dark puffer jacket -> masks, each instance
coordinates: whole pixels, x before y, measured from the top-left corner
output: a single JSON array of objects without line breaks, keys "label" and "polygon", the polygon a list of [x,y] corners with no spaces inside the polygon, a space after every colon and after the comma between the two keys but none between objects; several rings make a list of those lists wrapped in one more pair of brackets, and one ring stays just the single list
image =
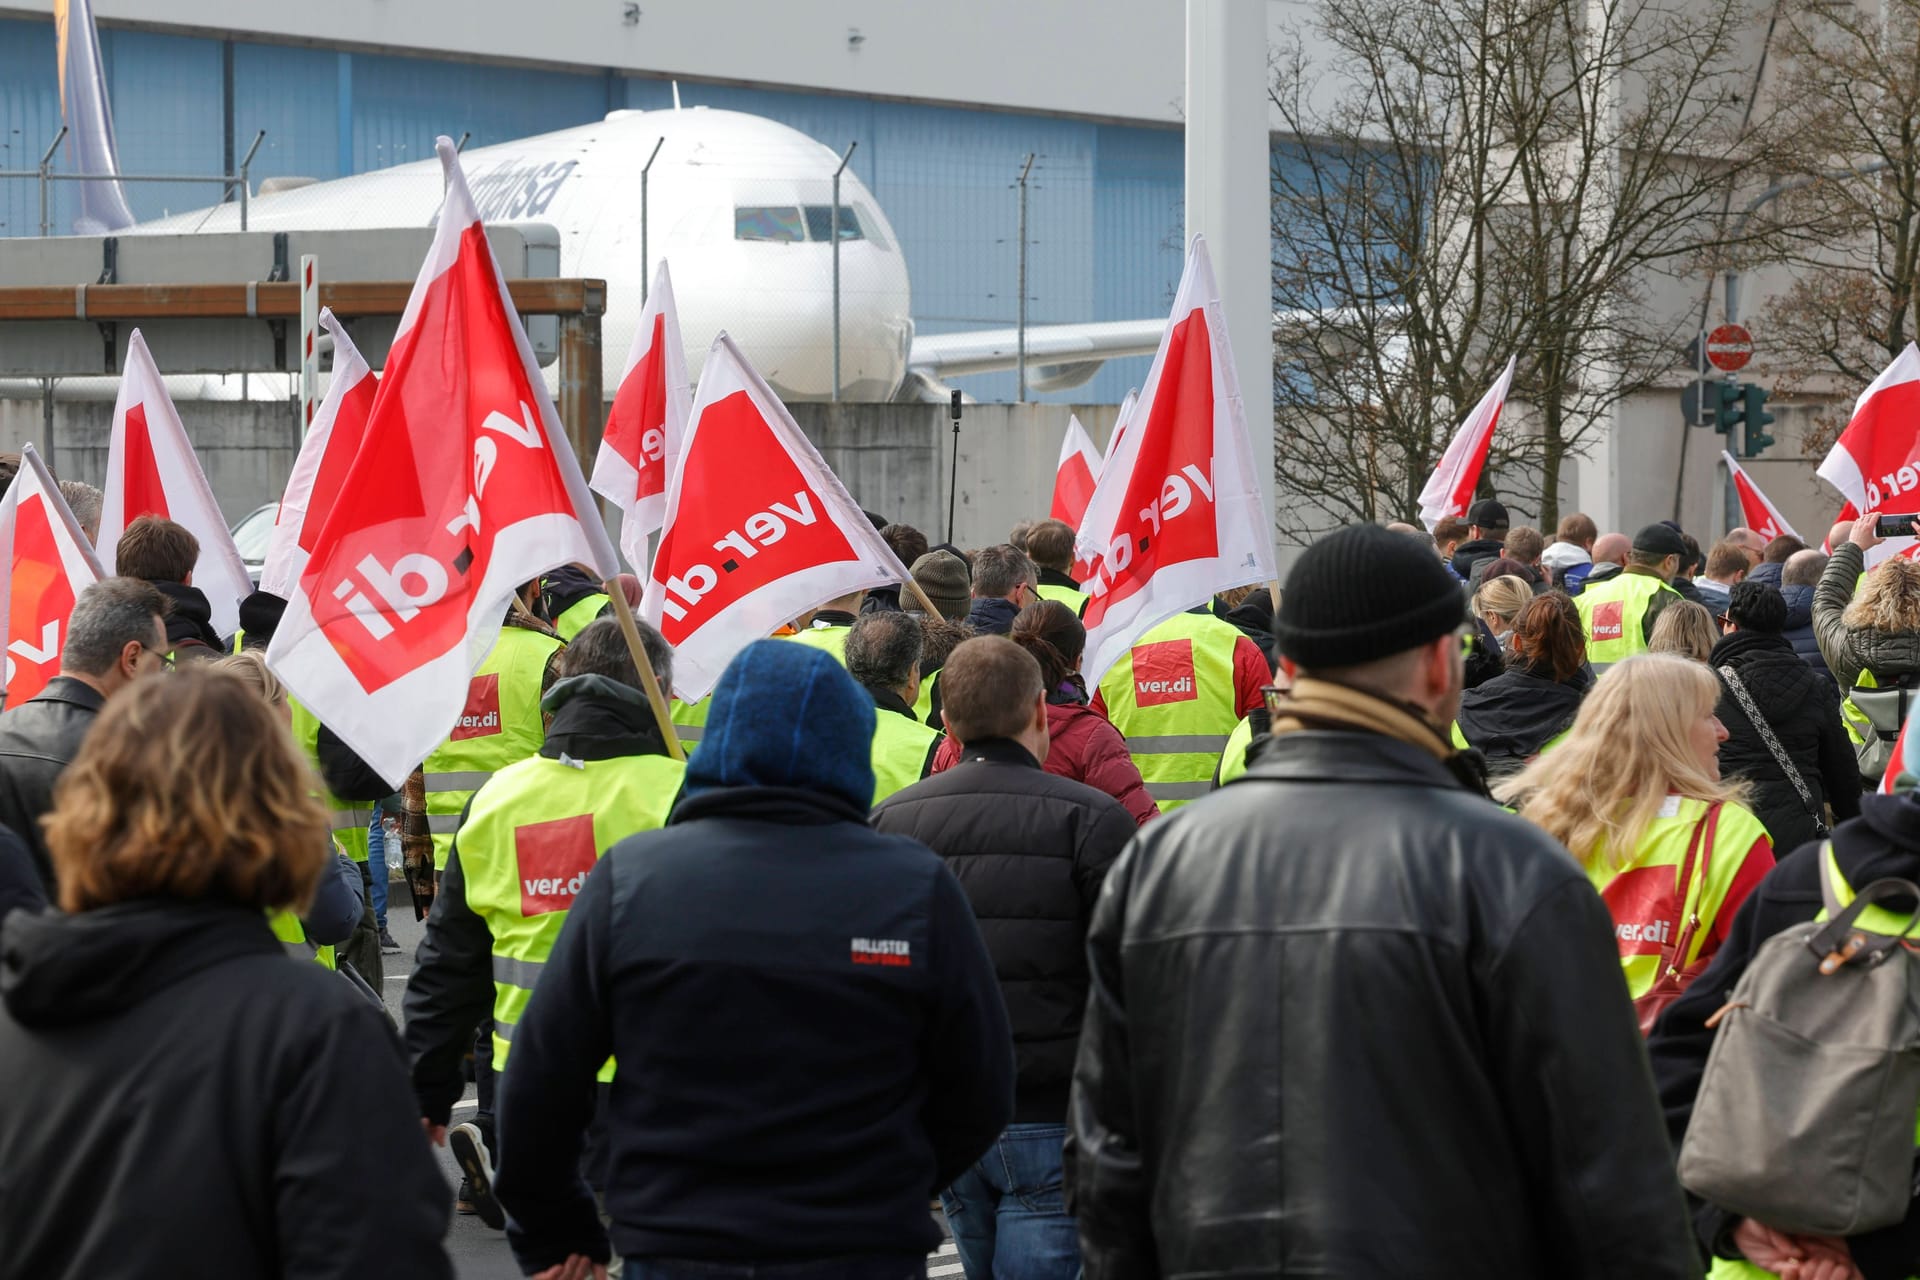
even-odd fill
[{"label": "dark puffer jacket", "polygon": [[[1048,774],[1087,785],[1116,799],[1140,825],[1160,814],[1156,803],[1148,791],[1124,738],[1106,716],[1063,688],[1048,698],[1050,747],[1043,767]],[[940,740],[931,767],[936,774],[959,765],[964,752],[959,742],[948,735]]]},{"label": "dark puffer jacket", "polygon": [[1755,786],[1751,808],[1766,826],[1776,848],[1789,850],[1816,837],[1815,820],[1732,692],[1720,667],[1733,669],[1812,793],[1815,807],[1830,802],[1837,819],[1851,818],[1859,812],[1860,780],[1854,753],[1840,719],[1838,696],[1830,682],[1806,664],[1782,635],[1737,630],[1717,643],[1708,659],[1723,687],[1715,713],[1730,735],[1719,751],[1722,776],[1745,778]]},{"label": "dark puffer jacket", "polygon": [[1586,1280],[1698,1277],[1698,1264],[1606,909],[1576,862],[1544,833],[1471,793],[1427,751],[1374,733],[1314,731],[1279,735],[1240,780],[1144,827],[1109,874],[1088,940],[1094,982],[1076,1067],[1065,1173],[1089,1280],[1158,1276],[1517,1277],[1576,1275]]},{"label": "dark puffer jacket", "polygon": [[1813,587],[1805,585],[1781,585],[1779,589],[1789,609],[1782,634],[1798,656],[1823,677],[1830,687],[1835,687],[1833,677],[1820,650],[1812,622]]},{"label": "dark puffer jacket", "polygon": [[869,822],[879,832],[913,837],[937,852],[955,874],[972,905],[995,968],[1013,1032],[1017,1075],[1015,1122],[1057,1124],[1064,1122],[1078,1034],[1088,992],[1085,934],[1104,875],[1136,830],[1136,823],[1117,802],[1090,787],[1045,773],[1023,746],[1004,739],[988,739],[968,745],[958,766],[897,793],[875,809]]},{"label": "dark puffer jacket", "polygon": [[1585,693],[1592,687],[1594,676],[1585,666],[1566,682],[1555,681],[1524,666],[1513,666],[1493,678],[1464,692],[1457,721],[1463,737],[1487,757],[1489,777],[1500,778],[1516,772],[1549,741],[1571,727]]},{"label": "dark puffer jacket", "polygon": [[[1742,904],[1711,965],[1661,1017],[1647,1046],[1675,1152],[1683,1141],[1715,1033],[1705,1022],[1724,1004],[1763,942],[1795,924],[1812,921],[1823,908],[1821,844],[1806,844],[1781,860]],[[1857,889],[1886,876],[1920,881],[1920,802],[1913,795],[1864,797],[1860,817],[1835,828],[1832,839],[1835,860],[1849,884]],[[1847,1239],[1853,1261],[1868,1280],[1902,1280],[1920,1273],[1920,1201],[1916,1201],[1901,1224]],[[1729,1236],[1739,1218],[1722,1209],[1694,1200],[1694,1228],[1704,1252],[1737,1257]]]}]

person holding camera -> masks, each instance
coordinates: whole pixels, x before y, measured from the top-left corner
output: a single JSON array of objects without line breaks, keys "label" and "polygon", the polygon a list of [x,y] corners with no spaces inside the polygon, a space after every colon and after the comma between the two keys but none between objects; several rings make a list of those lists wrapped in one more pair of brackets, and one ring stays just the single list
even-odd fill
[{"label": "person holding camera", "polygon": [[1813,626],[1819,649],[1838,686],[1846,693],[1842,711],[1863,781],[1877,786],[1885,770],[1916,687],[1920,687],[1920,563],[1894,556],[1865,572],[1865,554],[1904,524],[1920,532],[1920,521],[1911,516],[1885,517],[1875,510],[1854,520],[1846,542],[1835,549],[1813,594]]}]

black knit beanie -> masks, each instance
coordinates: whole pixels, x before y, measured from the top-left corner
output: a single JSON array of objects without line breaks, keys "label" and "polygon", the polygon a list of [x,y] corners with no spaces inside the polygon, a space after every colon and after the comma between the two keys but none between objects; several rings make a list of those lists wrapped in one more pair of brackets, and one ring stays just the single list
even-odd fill
[{"label": "black knit beanie", "polygon": [[1463,588],[1423,542],[1375,524],[1346,526],[1309,546],[1290,570],[1275,628],[1281,654],[1307,669],[1360,665],[1412,649],[1461,627],[1467,618]]}]

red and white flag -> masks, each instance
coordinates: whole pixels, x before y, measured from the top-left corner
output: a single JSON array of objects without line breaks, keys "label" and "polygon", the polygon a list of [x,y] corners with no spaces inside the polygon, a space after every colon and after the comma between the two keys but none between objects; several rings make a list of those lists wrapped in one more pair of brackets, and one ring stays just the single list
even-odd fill
[{"label": "red and white flag", "polygon": [[332,335],[334,355],[332,377],[297,457],[280,504],[260,577],[260,589],[283,598],[290,597],[312,552],[322,523],[343,491],[345,477],[362,442],[378,383],[370,368],[330,309],[322,308],[318,324]]},{"label": "red and white flag", "polygon": [[1203,237],[1192,240],[1170,321],[1122,440],[1101,474],[1076,544],[1082,558],[1096,562],[1096,572],[1082,584],[1090,596],[1083,618],[1087,632],[1084,671],[1094,685],[1142,633],[1177,613],[1209,599],[1215,592],[1276,577],[1270,518],[1261,491],[1218,292]]},{"label": "red and white flag", "polygon": [[1102,465],[1112,458],[1123,436],[1129,418],[1137,406],[1139,393],[1137,388],[1130,388],[1117,411],[1115,423],[1103,456]]},{"label": "red and white flag", "polygon": [[1049,518],[1063,521],[1077,529],[1094,491],[1103,459],[1076,416],[1071,415],[1058,461]]},{"label": "red and white flag", "polygon": [[647,537],[663,525],[668,484],[679,453],[692,408],[685,355],[667,263],[662,260],[651,285],[606,426],[591,478],[591,488],[624,511],[619,546],[635,569],[647,564]]},{"label": "red and white flag", "polygon": [[1517,359],[1511,356],[1502,373],[1456,431],[1440,461],[1419,496],[1420,516],[1430,533],[1447,516],[1464,517],[1468,511],[1490,449],[1491,440],[1504,407]]},{"label": "red and white flag", "polygon": [[[1890,514],[1920,511],[1920,349],[1911,342],[1860,396],[1849,422],[1816,472],[1842,493],[1848,505],[1838,518],[1847,519],[1872,510]],[[1909,554],[1920,542],[1907,537],[1891,538],[1868,550],[1865,557],[1868,567],[1894,555]]]},{"label": "red and white flag", "polygon": [[0,582],[0,626],[4,626],[5,688],[0,705],[15,706],[36,695],[58,673],[67,625],[80,592],[105,575],[79,525],[32,444],[23,447],[20,471],[0,502],[0,560],[10,571]]},{"label": "red and white flag", "polygon": [[1787,520],[1764,494],[1730,453],[1723,450],[1723,456],[1735,485],[1742,509],[1742,517],[1744,525],[1769,541],[1783,535],[1798,536]]},{"label": "red and white flag", "polygon": [[298,699],[395,787],[445,737],[466,704],[471,673],[492,648],[515,588],[563,564],[582,562],[604,580],[615,576],[617,561],[490,249],[451,140],[435,140],[448,184],[434,239],[398,327],[360,445],[321,524],[268,652],[268,661]]},{"label": "red and white flag", "polygon": [[184,526],[197,540],[200,547],[191,582],[209,601],[212,629],[225,638],[238,628],[238,603],[255,589],[178,414],[139,329],[131,334],[114,414],[96,551],[109,574],[115,572],[117,546],[128,525],[143,515],[158,515]]},{"label": "red and white flag", "polygon": [[791,415],[724,332],[714,342],[703,367],[681,458],[670,483],[664,529],[645,582],[641,613],[675,648],[674,693],[689,704],[708,693],[737,652],[798,616],[844,594],[907,580],[907,571],[799,428]]},{"label": "red and white flag", "polygon": [[1906,756],[1908,733],[1912,720],[1912,712],[1904,722],[1893,746],[1892,752],[1878,788],[1878,793],[1884,795],[1898,794],[1898,780],[1903,773],[1912,774]]}]

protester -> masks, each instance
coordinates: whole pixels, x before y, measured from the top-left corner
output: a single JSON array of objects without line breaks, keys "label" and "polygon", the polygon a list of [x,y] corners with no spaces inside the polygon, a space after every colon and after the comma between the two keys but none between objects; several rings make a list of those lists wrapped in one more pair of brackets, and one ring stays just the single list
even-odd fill
[{"label": "protester", "polygon": [[1612,532],[1599,536],[1594,543],[1591,562],[1582,573],[1577,567],[1563,575],[1563,585],[1570,595],[1577,597],[1583,593],[1585,588],[1616,577],[1623,573],[1632,551],[1632,540],[1625,534]]},{"label": "protester", "polygon": [[1635,1000],[1648,995],[1659,980],[1664,948],[1679,946],[1687,917],[1698,919],[1685,953],[1672,961],[1684,976],[1696,973],[1724,942],[1740,904],[1773,864],[1772,845],[1762,824],[1745,805],[1752,789],[1744,782],[1722,778],[1718,752],[1728,733],[1715,714],[1722,686],[1705,666],[1671,654],[1641,654],[1604,673],[1585,700],[1568,737],[1498,789],[1497,794],[1571,851],[1607,904],[1615,925],[1619,956]]},{"label": "protester", "polygon": [[[910,566],[920,557],[928,553],[929,545],[926,536],[913,526],[891,523],[878,530],[880,535],[903,565]],[[902,609],[901,588],[897,584],[871,588],[861,606],[861,613]]]},{"label": "protester", "polygon": [[1023,520],[1018,522],[1010,529],[1006,545],[1010,545],[1023,554],[1027,554],[1030,534],[1039,522],[1030,520]]},{"label": "protester", "polygon": [[104,495],[100,489],[81,481],[68,480],[59,482],[60,493],[79,524],[89,545],[97,543]]},{"label": "protester", "polygon": [[[405,996],[405,1041],[419,1113],[436,1142],[451,1144],[467,1184],[463,1198],[490,1227],[504,1229],[505,1219],[493,1190],[492,1152],[498,1147],[492,1099],[449,1133],[451,1107],[463,1091],[462,1062],[479,1026],[491,1015],[490,1064],[496,1083],[509,1064],[516,1028],[576,895],[576,881],[606,849],[630,834],[662,826],[677,794],[686,767],[669,758],[620,626],[613,618],[588,623],[560,656],[558,678],[541,704],[553,715],[538,755],[500,769],[476,792],[454,839]],[[637,621],[644,653],[662,685],[672,684],[672,651],[652,625]]]},{"label": "protester", "polygon": [[1234,626],[1215,617],[1204,607],[1175,615],[1143,633],[1101,679],[1091,705],[1124,736],[1150,796],[1163,814],[1208,792],[1222,751],[1240,718],[1263,703],[1262,692],[1272,673],[1258,646]]},{"label": "protester", "polygon": [[1597,527],[1591,518],[1582,513],[1573,513],[1561,518],[1557,527],[1555,540],[1542,551],[1541,564],[1552,586],[1570,590],[1576,590],[1592,563],[1592,553],[1598,534]]},{"label": "protester", "polygon": [[1256,645],[1266,660],[1270,675],[1277,668],[1279,660],[1277,641],[1273,631],[1275,613],[1272,592],[1268,587],[1250,585],[1221,591],[1214,596],[1211,610],[1215,616],[1232,624]]},{"label": "protester", "polygon": [[1713,614],[1702,605],[1690,600],[1677,600],[1661,612],[1647,643],[1647,652],[1670,653],[1698,662],[1706,662],[1720,634]]},{"label": "protester", "polygon": [[48,901],[41,876],[25,843],[17,834],[4,827],[0,827],[0,922],[14,910],[36,913],[47,909]]},{"label": "protester", "polygon": [[[1087,1000],[1086,931],[1107,869],[1132,837],[1137,823],[1115,800],[1089,786],[1048,774],[1040,765],[1050,755],[1048,685],[1040,663],[1017,643],[983,636],[961,644],[947,663],[946,717],[953,738],[966,742],[962,763],[879,804],[871,818],[875,831],[917,839],[941,856],[966,890],[997,972],[1013,1035],[1017,1065],[1013,1121],[991,1150],[942,1191],[943,1204],[966,1273],[1077,1280],[1080,1261],[1074,1221],[1062,1203],[1061,1154],[1079,1025]],[[1024,609],[1015,627],[1040,611],[1078,627],[1065,603],[1050,600]]]},{"label": "protester", "polygon": [[144,579],[156,587],[169,603],[165,624],[169,647],[168,662],[214,659],[225,651],[225,642],[211,624],[212,608],[205,595],[191,584],[192,572],[199,555],[199,540],[184,526],[160,516],[146,515],[133,520],[123,533],[115,553],[116,572],[122,576]]},{"label": "protester", "polygon": [[1535,598],[1532,586],[1528,581],[1514,575],[1501,575],[1486,579],[1472,597],[1473,612],[1487,627],[1504,651],[1511,642],[1510,638],[1516,618]]},{"label": "protester", "polygon": [[1470,583],[1476,582],[1474,570],[1482,562],[1502,555],[1510,518],[1506,508],[1496,499],[1488,498],[1475,501],[1468,511],[1469,540],[1459,545],[1452,557],[1451,566],[1457,577]]},{"label": "protester", "polygon": [[1273,740],[1237,782],[1143,830],[1111,870],[1088,936],[1093,983],[1076,1066],[1065,1174],[1090,1280],[1139,1275],[1548,1275],[1567,1266],[1609,1277],[1694,1277],[1699,1270],[1604,910],[1562,847],[1472,791],[1477,779],[1444,737],[1460,700],[1463,599],[1456,581],[1414,544],[1375,526],[1357,524],[1310,545],[1291,569],[1277,625],[1284,655],[1301,673],[1273,720]]},{"label": "protester", "polygon": [[1810,549],[1795,554],[1784,564],[1779,589],[1788,608],[1783,634],[1799,656],[1833,685],[1834,681],[1819,647],[1812,620],[1813,596],[1820,578],[1830,558],[1821,551]]},{"label": "protester", "polygon": [[1544,549],[1544,540],[1539,531],[1527,526],[1519,526],[1509,531],[1501,552],[1494,558],[1478,561],[1471,582],[1476,588],[1492,576],[1515,575],[1536,589],[1546,589],[1548,579],[1540,564]]},{"label": "protester", "polygon": [[1439,557],[1450,573],[1454,572],[1451,562],[1459,547],[1469,536],[1470,527],[1465,520],[1454,516],[1440,518],[1433,528],[1434,547]]},{"label": "protester", "polygon": [[795,635],[790,638],[796,642],[825,651],[844,665],[846,644],[853,624],[862,610],[866,591],[856,591],[829,601],[801,622]]},{"label": "protester", "polygon": [[1700,605],[1702,601],[1693,580],[1696,570],[1704,568],[1705,557],[1697,540],[1682,530],[1676,522],[1668,520],[1660,522],[1679,534],[1685,550],[1669,585],[1685,600]]},{"label": "protester", "polygon": [[852,627],[845,648],[847,671],[872,699],[878,714],[870,751],[876,784],[871,803],[875,804],[929,775],[944,735],[920,721],[913,712],[922,680],[919,664],[924,641],[919,619],[901,612],[863,615]]},{"label": "protester", "polygon": [[975,633],[963,622],[950,621],[945,616],[918,616],[922,631],[921,682],[914,708],[915,715],[922,723],[935,728],[943,728],[939,713],[938,674],[945,660],[956,646]]},{"label": "protester", "polygon": [[1709,660],[1723,685],[1716,713],[1730,735],[1719,751],[1723,774],[1752,783],[1752,806],[1777,848],[1790,850],[1825,833],[1827,805],[1840,820],[1859,814],[1860,781],[1853,751],[1841,722],[1837,695],[1831,683],[1802,661],[1781,633],[1788,610],[1779,592],[1763,583],[1736,584],[1726,613],[1728,633],[1714,647]]},{"label": "protester", "polygon": [[[1882,877],[1920,881],[1920,795],[1863,796],[1860,816],[1836,826],[1829,841],[1804,844],[1780,860],[1742,905],[1725,942],[1704,974],[1661,1017],[1647,1045],[1668,1124],[1672,1149],[1677,1152],[1685,1138],[1721,1011],[1762,945],[1786,930],[1822,918],[1824,890],[1830,888],[1842,903]],[[1790,1234],[1697,1199],[1692,1202],[1694,1230],[1702,1254],[1714,1262],[1714,1276],[1765,1275],[1877,1280],[1899,1280],[1920,1273],[1920,1204],[1909,1209],[1904,1222],[1844,1239]],[[1827,1169],[1812,1161],[1779,1173],[1815,1187],[1830,1185]]]},{"label": "protester", "polygon": [[0,823],[25,841],[49,900],[58,897],[55,875],[40,821],[53,807],[54,785],[74,757],[103,705],[138,679],[165,669],[165,598],[149,584],[137,578],[112,577],[83,589],[70,616],[61,655],[61,675],[52,678],[38,695],[0,715]]},{"label": "protester", "polygon": [[1063,521],[1049,519],[1035,524],[1029,533],[1026,549],[1037,570],[1037,593],[1039,597],[1064,602],[1079,616],[1083,615],[1089,598],[1069,572],[1074,564],[1074,530]]},{"label": "protester", "polygon": [[1508,777],[1570,729],[1582,699],[1595,680],[1585,661],[1585,647],[1577,610],[1567,596],[1557,592],[1529,599],[1514,621],[1504,672],[1464,692],[1456,721],[1461,739],[1486,757],[1491,778]]},{"label": "protester", "polygon": [[[1645,526],[1634,536],[1624,572],[1602,578],[1598,568],[1587,576],[1576,602],[1586,631],[1588,658],[1597,671],[1646,649],[1661,611],[1682,599],[1669,584],[1687,551],[1682,537],[1663,523]],[[1596,543],[1596,559],[1604,539]]]},{"label": "protester", "polygon": [[949,622],[965,623],[971,607],[971,578],[969,568],[959,555],[945,550],[932,550],[909,563],[910,573],[935,609]]},{"label": "protester", "polygon": [[1901,557],[1890,557],[1862,577],[1865,552],[1884,540],[1874,531],[1879,512],[1867,512],[1851,525],[1847,541],[1838,545],[1821,575],[1813,600],[1813,623],[1819,649],[1845,700],[1841,711],[1856,746],[1856,763],[1862,777],[1871,786],[1879,781],[1912,701],[1911,689],[1920,683],[1920,563]]},{"label": "protester", "polygon": [[1025,553],[1008,543],[983,548],[974,554],[972,569],[972,605],[967,621],[977,635],[1006,635],[1018,610],[1037,597],[1037,570]]},{"label": "protester", "polygon": [[1750,566],[1757,566],[1763,561],[1765,550],[1768,540],[1751,529],[1742,526],[1728,530],[1725,540],[1738,546],[1748,553]]},{"label": "protester", "polygon": [[398,1044],[382,1013],[329,973],[289,958],[267,926],[266,912],[302,909],[329,866],[326,812],[309,796],[310,774],[276,715],[235,675],[195,671],[139,683],[111,699],[63,779],[46,828],[66,915],[14,913],[0,929],[0,1131],[10,1190],[0,1200],[8,1272],[25,1276],[120,1276],[164,1272],[226,1277],[452,1277],[441,1243],[448,1224],[448,1191],[412,1116]]},{"label": "protester", "polygon": [[[1781,584],[1784,564],[1793,555],[1806,549],[1804,542],[1792,535],[1780,535],[1764,544],[1760,563],[1748,574],[1748,579],[1777,587]],[[1842,542],[1851,531],[1850,523],[1841,536]]]},{"label": "protester", "polygon": [[1695,580],[1694,585],[1702,603],[1717,614],[1725,612],[1731,588],[1745,578],[1751,566],[1746,548],[1727,540],[1715,544],[1708,555],[1704,575]]},{"label": "protester", "polygon": [[587,625],[597,618],[611,615],[612,606],[603,584],[582,566],[565,565],[542,576],[534,610],[535,616],[552,627],[561,640],[570,641]]},{"label": "protester", "polygon": [[947,1186],[989,1148],[1013,1117],[1013,1047],[993,968],[963,890],[937,857],[917,842],[867,829],[873,703],[827,654],[785,641],[755,641],[733,659],[717,684],[704,737],[668,826],[619,841],[587,875],[513,1038],[513,1067],[502,1078],[498,1194],[510,1217],[509,1239],[525,1272],[611,1256],[599,1209],[576,1173],[597,1070],[610,1056],[617,1062],[607,1109],[610,1158],[605,1207],[625,1276],[654,1280],[745,1274],[776,1260],[786,1280],[890,1280],[919,1272],[941,1235],[927,1212],[928,1189]]},{"label": "protester", "polygon": [[[1041,759],[1046,772],[1095,788],[1118,801],[1139,825],[1158,815],[1159,809],[1148,792],[1124,738],[1102,714],[1092,709],[1080,667],[1085,645],[1085,629],[1067,606],[1057,601],[1039,601],[1020,612],[1007,638],[1036,659],[1047,689],[1049,749]],[[963,757],[962,741],[950,732],[936,754],[933,769],[936,773],[953,768]]]}]

